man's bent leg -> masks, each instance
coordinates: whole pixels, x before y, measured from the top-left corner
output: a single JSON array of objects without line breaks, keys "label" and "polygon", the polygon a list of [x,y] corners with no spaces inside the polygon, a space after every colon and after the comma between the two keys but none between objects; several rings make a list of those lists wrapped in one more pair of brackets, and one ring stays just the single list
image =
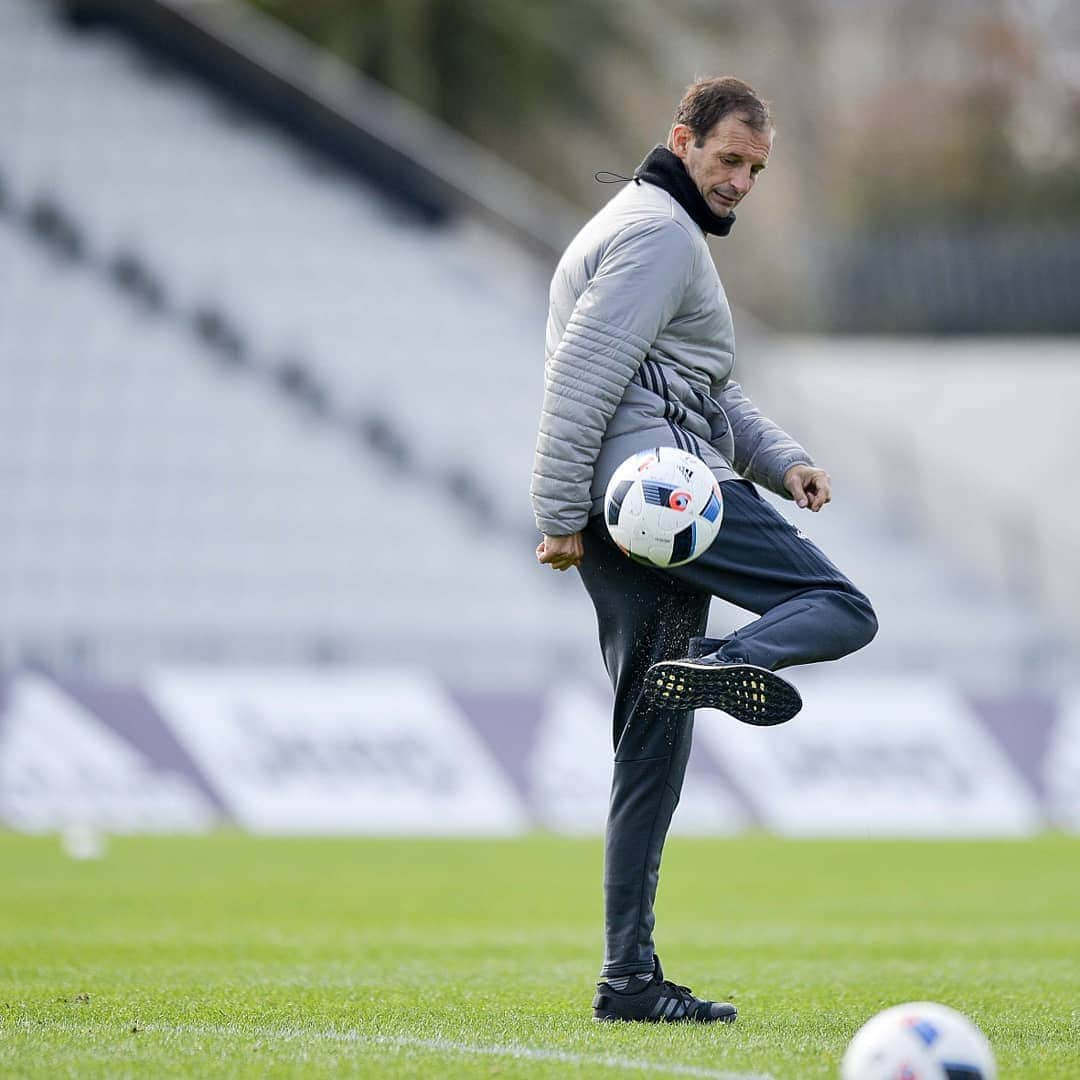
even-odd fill
[{"label": "man's bent leg", "polygon": [[724,513],[721,529],[714,543],[695,561],[666,572],[694,589],[717,595],[761,617],[714,644],[721,659],[744,662],[772,670],[787,666],[836,659],[867,645],[877,631],[877,621],[868,598],[847,579],[812,542],[791,525],[744,480],[723,483]]},{"label": "man's bent leg", "polygon": [[690,637],[704,632],[710,597],[628,559],[611,542],[601,519],[594,518],[585,532],[585,557],[579,570],[596,610],[602,651],[615,692],[614,727],[615,760],[605,848],[605,960],[601,975],[605,978],[653,970],[653,909],[663,845],[681,790],[692,739],[693,711],[654,710],[640,701],[645,673],[654,662],[685,655]]}]

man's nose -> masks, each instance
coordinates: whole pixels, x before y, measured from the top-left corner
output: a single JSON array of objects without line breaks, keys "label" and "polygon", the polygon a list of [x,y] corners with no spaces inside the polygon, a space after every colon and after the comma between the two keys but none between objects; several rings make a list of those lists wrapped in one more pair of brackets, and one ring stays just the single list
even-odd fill
[{"label": "man's nose", "polygon": [[752,186],[753,178],[749,166],[739,169],[731,176],[731,184],[741,195],[746,194]]}]

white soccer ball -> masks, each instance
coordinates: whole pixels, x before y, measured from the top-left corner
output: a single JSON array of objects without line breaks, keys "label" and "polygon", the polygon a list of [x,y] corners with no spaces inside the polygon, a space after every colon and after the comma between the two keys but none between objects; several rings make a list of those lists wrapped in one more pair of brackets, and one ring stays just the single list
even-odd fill
[{"label": "white soccer ball", "polygon": [[659,447],[638,452],[622,463],[612,476],[606,491],[604,506],[607,527],[615,543],[631,558],[661,567],[672,567],[690,562],[707,549],[715,538],[721,525],[723,504],[720,488],[709,468],[696,456],[672,447]]},{"label": "white soccer ball", "polygon": [[994,1056],[988,1041],[978,1028],[962,1014],[946,1006],[929,1002],[914,1002],[889,1008],[869,1020],[856,1034],[848,1048],[841,1065],[842,1080],[996,1080],[997,1072]]}]

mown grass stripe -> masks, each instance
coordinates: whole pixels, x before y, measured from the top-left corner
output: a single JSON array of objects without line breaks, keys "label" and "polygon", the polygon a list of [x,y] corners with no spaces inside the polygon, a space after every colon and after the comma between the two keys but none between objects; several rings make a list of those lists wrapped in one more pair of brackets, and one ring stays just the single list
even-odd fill
[{"label": "mown grass stripe", "polygon": [[666,1074],[704,1078],[708,1080],[775,1080],[767,1074],[735,1072],[682,1063],[659,1062],[608,1054],[591,1054],[510,1043],[500,1044],[471,1043],[441,1038],[426,1038],[390,1035],[370,1035],[355,1031],[318,1030],[312,1031],[290,1028],[250,1029],[237,1025],[169,1025],[147,1024],[143,1030],[182,1035],[256,1038],[286,1041],[308,1040],[347,1043],[398,1050],[416,1049],[441,1053],[474,1056],[506,1057],[521,1060],[549,1061],[573,1065],[615,1068],[662,1075]]}]

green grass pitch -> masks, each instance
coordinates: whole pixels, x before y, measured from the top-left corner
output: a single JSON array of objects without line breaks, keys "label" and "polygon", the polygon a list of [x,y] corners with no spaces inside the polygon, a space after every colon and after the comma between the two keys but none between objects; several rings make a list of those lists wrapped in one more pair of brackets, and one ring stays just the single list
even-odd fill
[{"label": "green grass pitch", "polygon": [[261,839],[225,832],[206,837],[111,839],[104,860],[77,862],[62,856],[57,838],[0,834],[0,1077],[609,1077],[636,1075],[788,1080],[836,1077],[843,1048],[859,1024],[886,1005],[914,999],[939,1000],[971,1014],[995,1046],[1003,1080],[1074,1080],[1080,1076],[1080,839],[1050,836],[1031,842],[795,842],[760,836],[670,841],[661,885],[658,944],[668,975],[704,993],[737,1001],[742,1013],[735,1027],[594,1025],[589,1010],[600,945],[600,842],[537,836],[521,840]]}]

